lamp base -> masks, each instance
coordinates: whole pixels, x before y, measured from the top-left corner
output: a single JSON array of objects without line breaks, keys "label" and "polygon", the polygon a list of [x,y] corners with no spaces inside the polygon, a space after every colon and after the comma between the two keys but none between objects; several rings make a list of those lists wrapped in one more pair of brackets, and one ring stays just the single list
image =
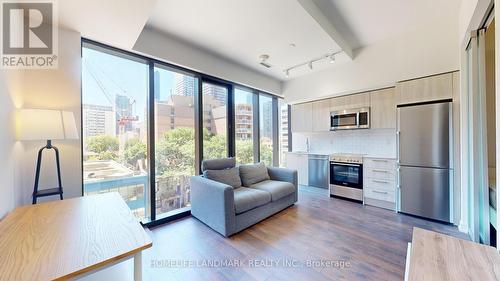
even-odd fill
[{"label": "lamp base", "polygon": [[[38,151],[36,170],[35,178],[32,204],[36,204],[39,197],[44,197],[48,196],[59,195],[61,201],[63,198],[63,190],[61,182],[60,165],[59,155],[59,151],[57,147],[53,146],[51,140],[47,140],[47,144]],[[53,149],[55,152],[56,163],[58,183],[58,187],[54,188],[39,190],[39,186],[40,172],[43,153],[44,149]]]}]

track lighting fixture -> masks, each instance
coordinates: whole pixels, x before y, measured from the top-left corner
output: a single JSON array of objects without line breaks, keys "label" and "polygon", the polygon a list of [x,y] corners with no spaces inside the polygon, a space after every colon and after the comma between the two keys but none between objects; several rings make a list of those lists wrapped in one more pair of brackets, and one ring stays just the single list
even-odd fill
[{"label": "track lighting fixture", "polygon": [[288,78],[291,71],[296,69],[301,68],[307,65],[310,70],[313,70],[313,63],[314,63],[328,59],[330,63],[334,64],[336,57],[336,55],[341,53],[343,51],[338,51],[333,53],[329,53],[315,59],[295,65],[284,70],[284,71],[286,78]]}]

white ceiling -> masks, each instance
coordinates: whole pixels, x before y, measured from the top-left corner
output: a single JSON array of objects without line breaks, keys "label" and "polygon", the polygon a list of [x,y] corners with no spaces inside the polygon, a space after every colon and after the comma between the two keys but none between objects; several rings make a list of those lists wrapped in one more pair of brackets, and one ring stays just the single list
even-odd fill
[{"label": "white ceiling", "polygon": [[[370,45],[384,39],[391,38],[415,29],[430,25],[449,11],[454,11],[457,5],[458,0],[347,0],[314,0],[332,23],[353,47],[357,48]],[[439,28],[437,25],[432,28]]]},{"label": "white ceiling", "polygon": [[58,5],[59,25],[65,28],[80,32],[83,37],[112,45],[120,48],[131,49],[145,25],[157,1],[158,0],[104,0],[64,0],[62,1],[57,1]]},{"label": "white ceiling", "polygon": [[[181,0],[160,0],[146,25],[172,35],[197,46],[218,54],[238,63],[275,77],[279,79],[285,79],[284,69],[325,54],[341,49],[331,38],[295,0]],[[273,66],[269,70],[259,64],[259,56],[263,54],[268,54],[271,58],[267,61]],[[290,47],[289,43],[294,43],[296,47]],[[322,68],[319,64],[314,68]],[[296,75],[299,71],[292,73]]]},{"label": "white ceiling", "polygon": [[[348,47],[359,48],[421,27],[440,28],[433,25],[442,14],[450,11],[449,7],[456,6],[458,0],[209,0],[85,0],[65,0],[58,2],[60,24],[64,27],[79,31],[84,37],[126,49],[131,49],[145,25],[180,39],[195,46],[280,80],[286,80],[283,70],[290,67],[341,49],[338,44],[347,43]],[[330,67],[338,67],[345,63],[353,63],[347,55],[339,55],[336,63],[331,64],[326,60],[314,65],[314,71]],[[332,28],[325,27],[324,21],[318,19],[317,15],[312,15],[298,2],[311,4],[317,6]],[[268,70],[259,64],[259,57],[262,53],[270,55],[269,63],[274,67]],[[289,78],[294,78],[312,71],[305,66],[292,72]],[[336,43],[331,33],[333,28],[343,42]],[[296,44],[294,48],[290,47],[290,43]]]}]

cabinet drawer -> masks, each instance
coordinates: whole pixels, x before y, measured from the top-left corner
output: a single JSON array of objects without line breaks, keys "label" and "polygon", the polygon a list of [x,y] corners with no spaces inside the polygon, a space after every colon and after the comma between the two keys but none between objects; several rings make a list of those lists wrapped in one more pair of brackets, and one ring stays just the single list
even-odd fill
[{"label": "cabinet drawer", "polygon": [[364,158],[363,160],[363,164],[365,168],[374,168],[378,169],[395,170],[396,168],[396,161],[393,159],[373,158]]},{"label": "cabinet drawer", "polygon": [[395,202],[395,191],[389,191],[375,188],[371,188],[367,187],[368,188],[364,188],[364,195],[365,197],[384,201],[391,202]]},{"label": "cabinet drawer", "polygon": [[363,170],[365,177],[366,178],[377,179],[391,181],[395,181],[395,170],[393,169],[372,168],[366,168]]},{"label": "cabinet drawer", "polygon": [[379,190],[390,191],[394,192],[395,188],[395,182],[391,181],[374,179],[370,178],[366,178],[364,184],[363,183],[364,188],[370,188]]}]

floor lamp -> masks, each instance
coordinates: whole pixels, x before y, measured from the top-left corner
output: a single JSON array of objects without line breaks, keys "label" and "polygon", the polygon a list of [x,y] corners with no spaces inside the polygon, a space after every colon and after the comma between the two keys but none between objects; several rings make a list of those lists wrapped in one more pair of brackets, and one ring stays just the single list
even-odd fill
[{"label": "floor lamp", "polygon": [[[59,153],[59,149],[51,144],[53,140],[78,139],[78,135],[74,116],[72,112],[56,110],[32,109],[22,109],[17,112],[17,131],[18,140],[26,141],[45,140],[47,144],[39,150],[37,159],[34,186],[32,204],[36,204],[39,197],[59,195],[60,199],[63,200],[63,189],[61,179]],[[56,163],[58,187],[53,188],[43,189],[39,189],[40,171],[42,162],[42,158],[44,150],[54,150]]]}]

